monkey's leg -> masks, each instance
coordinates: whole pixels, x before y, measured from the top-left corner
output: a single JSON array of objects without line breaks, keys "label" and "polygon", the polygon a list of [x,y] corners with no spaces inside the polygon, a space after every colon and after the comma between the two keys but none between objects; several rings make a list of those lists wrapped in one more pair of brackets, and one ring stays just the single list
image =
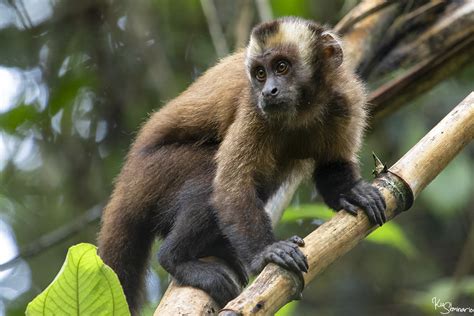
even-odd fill
[{"label": "monkey's leg", "polygon": [[[240,290],[240,285],[236,283],[220,263],[216,262],[206,262],[198,259],[206,254],[219,236],[219,232],[210,210],[206,210],[199,212],[183,212],[177,219],[174,228],[164,240],[158,254],[158,259],[163,268],[171,274],[178,284],[192,286],[204,290],[221,306],[237,296]],[[239,281],[243,283],[244,279]]]}]

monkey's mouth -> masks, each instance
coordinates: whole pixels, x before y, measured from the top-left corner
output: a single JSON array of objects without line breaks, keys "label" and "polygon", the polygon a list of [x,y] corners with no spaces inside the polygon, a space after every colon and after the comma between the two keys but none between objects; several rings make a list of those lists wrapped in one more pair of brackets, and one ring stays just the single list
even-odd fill
[{"label": "monkey's mouth", "polygon": [[283,100],[279,100],[275,99],[273,100],[263,100],[259,103],[259,107],[262,112],[267,115],[272,115],[277,114],[288,111],[289,108],[288,103]]}]

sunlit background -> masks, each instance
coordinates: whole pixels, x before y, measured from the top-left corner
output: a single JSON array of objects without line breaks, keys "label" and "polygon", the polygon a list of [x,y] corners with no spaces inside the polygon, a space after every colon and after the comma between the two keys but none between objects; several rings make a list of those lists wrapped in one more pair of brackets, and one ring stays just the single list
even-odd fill
[{"label": "sunlit background", "polygon": [[[272,0],[266,10],[256,8],[254,1],[214,1],[223,36],[217,44],[211,37],[206,16],[199,0],[107,1],[25,0],[0,0],[0,264],[10,262],[0,267],[0,315],[23,315],[26,305],[50,283],[61,267],[68,247],[79,242],[95,243],[101,209],[106,202],[124,157],[137,129],[150,113],[175,96],[220,57],[245,45],[250,27],[267,16],[299,15],[333,25],[358,1]],[[308,287],[301,301],[292,304],[280,315],[390,315],[437,315],[430,300],[435,296],[474,308],[474,150],[472,144],[424,191],[411,210],[380,230],[372,240],[364,242],[334,264]],[[474,88],[474,64],[471,65],[406,107],[377,124],[369,133],[361,158],[364,165],[364,176],[369,179],[372,168],[371,152],[375,151],[387,164],[391,165]],[[277,230],[281,238],[295,234],[306,235],[321,223],[326,213],[310,186],[306,185],[296,195],[291,208]],[[168,283],[168,278],[153,256],[148,282],[148,313],[154,309]]]}]

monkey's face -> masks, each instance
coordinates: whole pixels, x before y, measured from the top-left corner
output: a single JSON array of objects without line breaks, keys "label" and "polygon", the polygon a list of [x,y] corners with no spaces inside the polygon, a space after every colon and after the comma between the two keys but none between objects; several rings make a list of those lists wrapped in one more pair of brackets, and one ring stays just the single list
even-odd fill
[{"label": "monkey's face", "polygon": [[299,102],[301,97],[301,78],[301,74],[299,71],[299,62],[292,54],[276,49],[271,49],[260,56],[256,56],[250,61],[249,65],[251,85],[254,98],[259,109],[267,117],[295,114]]},{"label": "monkey's face", "polygon": [[335,72],[342,62],[343,57],[341,45],[337,37],[329,31],[315,22],[298,18],[288,17],[257,25],[252,31],[246,54],[246,61],[247,73],[251,83],[252,95],[256,105],[266,117],[291,120],[308,111],[314,113],[314,108],[324,103],[315,102],[317,95],[324,94],[324,78]]}]

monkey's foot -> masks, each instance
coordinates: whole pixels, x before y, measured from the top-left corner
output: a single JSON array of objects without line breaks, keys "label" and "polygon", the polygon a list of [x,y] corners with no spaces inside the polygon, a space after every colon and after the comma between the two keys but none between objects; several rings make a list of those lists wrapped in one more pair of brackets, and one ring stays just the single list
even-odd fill
[{"label": "monkey's foot", "polygon": [[276,242],[266,247],[261,254],[260,254],[252,261],[252,271],[256,273],[260,272],[267,263],[274,263],[286,269],[294,272],[301,276],[302,276],[302,272],[307,272],[309,267],[307,259],[298,246],[304,246],[304,240],[296,235],[286,240]]},{"label": "monkey's foot", "polygon": [[179,285],[186,285],[195,287],[203,290],[209,294],[216,302],[221,307],[225,306],[228,302],[238,296],[241,290],[241,285],[237,284],[227,270],[220,263],[216,262],[190,261],[178,266],[176,273],[173,276]]},{"label": "monkey's foot", "polygon": [[386,206],[384,198],[378,189],[363,180],[359,180],[349,191],[341,194],[339,201],[339,206],[348,212],[353,215],[357,215],[357,208],[363,209],[372,224],[376,224],[382,226],[386,221],[386,217],[385,212]]}]

